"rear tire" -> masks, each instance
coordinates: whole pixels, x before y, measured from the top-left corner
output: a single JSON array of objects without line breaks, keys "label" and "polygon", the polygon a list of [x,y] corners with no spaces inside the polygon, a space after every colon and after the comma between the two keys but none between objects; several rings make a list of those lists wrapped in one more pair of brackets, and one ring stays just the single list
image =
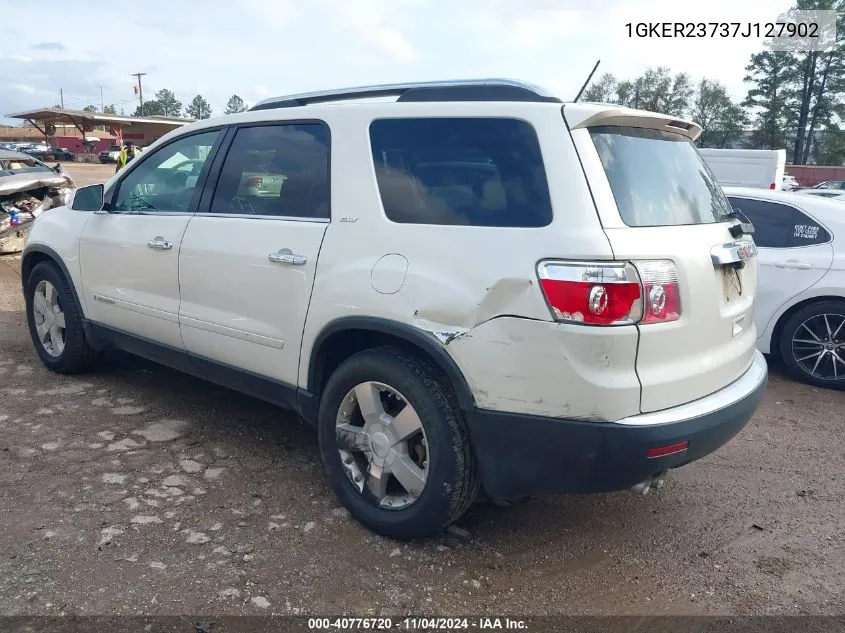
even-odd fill
[{"label": "rear tire", "polygon": [[[318,428],[321,457],[336,495],[356,519],[377,533],[393,538],[405,540],[428,536],[439,532],[462,516],[477,497],[479,486],[467,431],[451,387],[446,380],[424,361],[399,349],[385,347],[363,351],[350,357],[335,370],[324,388],[319,407]],[[419,477],[408,487],[409,471]],[[408,436],[407,440],[393,442],[398,436]]]},{"label": "rear tire", "polygon": [[41,262],[34,267],[27,280],[25,288],[26,314],[30,334],[37,353],[43,364],[53,371],[63,374],[79,373],[89,368],[96,361],[97,352],[85,338],[82,313],[69,282],[61,271],[52,262]]},{"label": "rear tire", "polygon": [[845,390],[845,301],[835,300],[822,300],[805,306],[797,311],[787,320],[782,328],[778,344],[782,360],[790,376],[799,381],[820,387]]}]

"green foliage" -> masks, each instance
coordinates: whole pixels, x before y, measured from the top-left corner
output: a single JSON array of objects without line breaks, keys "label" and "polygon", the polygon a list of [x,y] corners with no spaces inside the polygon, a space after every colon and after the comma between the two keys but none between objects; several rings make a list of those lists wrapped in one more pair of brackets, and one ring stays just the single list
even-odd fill
[{"label": "green foliage", "polygon": [[195,119],[206,119],[210,117],[212,112],[211,106],[205,98],[198,94],[193,99],[186,109],[186,115]]},{"label": "green foliage", "polygon": [[235,94],[230,97],[228,101],[225,109],[223,113],[227,115],[234,114],[246,111],[248,108],[246,104],[242,98],[239,95]]}]

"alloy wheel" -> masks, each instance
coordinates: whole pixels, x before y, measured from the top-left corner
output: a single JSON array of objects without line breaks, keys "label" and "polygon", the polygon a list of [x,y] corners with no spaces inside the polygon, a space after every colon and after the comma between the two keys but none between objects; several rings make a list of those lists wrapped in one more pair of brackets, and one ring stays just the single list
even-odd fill
[{"label": "alloy wheel", "polygon": [[360,494],[370,494],[380,508],[391,510],[403,509],[416,501],[424,489],[429,471],[428,444],[421,420],[411,403],[395,389],[383,383],[369,381],[357,385],[347,393],[340,405],[336,419],[336,435],[338,450],[345,473]]},{"label": "alloy wheel", "polygon": [[61,356],[65,349],[66,329],[65,315],[62,309],[56,289],[48,280],[42,280],[37,285],[34,293],[32,306],[35,325],[39,341],[47,353],[54,358]]},{"label": "alloy wheel", "polygon": [[801,369],[811,376],[821,380],[837,381],[845,377],[845,315],[829,313],[813,315],[801,323],[792,336],[791,347],[794,360]]}]

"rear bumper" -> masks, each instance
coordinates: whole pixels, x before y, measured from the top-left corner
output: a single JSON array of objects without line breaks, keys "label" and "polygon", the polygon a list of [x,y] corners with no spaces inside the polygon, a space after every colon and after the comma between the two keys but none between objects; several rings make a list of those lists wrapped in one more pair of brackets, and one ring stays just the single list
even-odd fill
[{"label": "rear bumper", "polygon": [[[513,499],[533,494],[604,492],[629,488],[664,471],[682,466],[715,451],[740,431],[751,418],[761,400],[767,386],[767,366],[762,354],[756,351],[751,367],[737,380],[713,394],[687,404],[656,412],[634,416],[614,422],[595,422],[505,413],[476,409],[467,415],[471,439],[486,493],[494,499]],[[688,441],[686,449],[670,455],[649,458],[647,450],[675,445]]]}]

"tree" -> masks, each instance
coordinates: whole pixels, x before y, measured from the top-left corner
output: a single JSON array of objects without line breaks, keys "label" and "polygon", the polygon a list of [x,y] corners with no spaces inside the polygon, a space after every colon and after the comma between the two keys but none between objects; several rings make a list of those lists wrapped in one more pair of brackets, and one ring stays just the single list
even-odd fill
[{"label": "tree", "polygon": [[247,106],[243,99],[239,95],[235,94],[229,98],[224,113],[226,115],[239,113],[248,110]]},{"label": "tree", "polygon": [[173,92],[167,89],[161,89],[155,93],[155,101],[159,103],[162,111],[161,114],[164,116],[179,116],[182,109],[182,102],[177,100]]},{"label": "tree", "polygon": [[673,76],[668,67],[659,67],[655,69],[648,68],[643,75],[633,80],[626,80],[618,83],[616,88],[617,96],[616,102],[625,106],[681,116],[688,110],[693,89],[690,77],[685,73],[679,73]]},{"label": "tree", "polygon": [[88,105],[83,108],[84,113],[85,112],[91,112],[93,113],[98,111],[95,105]]},{"label": "tree", "polygon": [[206,119],[210,117],[212,112],[210,105],[202,96],[198,94],[193,99],[186,109],[186,114],[195,119]]},{"label": "tree", "polygon": [[763,51],[752,55],[750,62],[746,67],[745,82],[752,84],[742,105],[754,112],[754,132],[752,136],[752,145],[759,148],[770,149],[780,149],[787,145],[786,129],[794,128],[795,117],[788,104],[790,81],[790,68],[791,58],[788,52]]},{"label": "tree", "polygon": [[111,104],[110,105],[106,105],[103,110],[104,114],[115,115],[117,114],[116,110],[115,105]]},{"label": "tree", "polygon": [[582,95],[581,101],[603,103],[614,103],[617,98],[617,89],[618,83],[615,77],[609,73],[604,73],[598,80],[587,87]]},{"label": "tree", "polygon": [[819,135],[815,148],[815,155],[816,163],[820,165],[840,166],[845,164],[845,131],[835,127],[831,127],[822,131]]},{"label": "tree", "polygon": [[165,112],[164,108],[158,100],[153,100],[149,101],[145,101],[142,108],[139,104],[136,108],[133,116],[164,116]]},{"label": "tree", "polygon": [[747,119],[741,106],[732,102],[725,87],[720,83],[706,78],[701,80],[697,86],[690,113],[690,117],[702,127],[703,131],[696,143],[701,147],[726,148],[742,138],[744,125]]}]

